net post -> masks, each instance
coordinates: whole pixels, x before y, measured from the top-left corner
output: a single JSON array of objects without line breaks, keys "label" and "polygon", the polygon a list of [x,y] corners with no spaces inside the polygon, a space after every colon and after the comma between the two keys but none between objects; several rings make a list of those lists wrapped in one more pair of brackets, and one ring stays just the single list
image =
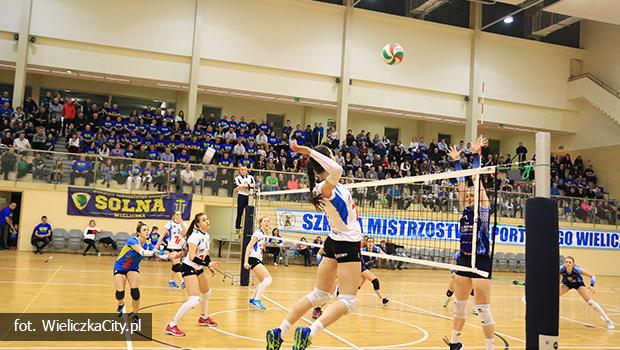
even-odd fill
[{"label": "net post", "polygon": [[526,244],[525,248],[526,258],[526,349],[558,349],[559,309],[559,290],[558,286],[559,276],[559,230],[557,202],[550,198],[550,133],[538,132],[536,136],[536,187],[535,191],[536,197],[527,200],[525,220],[526,232]]},{"label": "net post", "polygon": [[240,272],[240,286],[249,286],[250,280],[250,271],[244,268],[244,263],[247,246],[250,242],[254,229],[255,206],[256,198],[256,194],[252,190],[249,197],[249,202],[244,214],[243,231],[241,241],[241,252],[240,257],[241,261]]}]

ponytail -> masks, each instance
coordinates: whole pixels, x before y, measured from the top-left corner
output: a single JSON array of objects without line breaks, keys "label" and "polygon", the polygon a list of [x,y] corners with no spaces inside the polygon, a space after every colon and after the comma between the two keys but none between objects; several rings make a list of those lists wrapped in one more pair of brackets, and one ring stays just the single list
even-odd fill
[{"label": "ponytail", "polygon": [[186,235],[191,235],[193,232],[196,226],[196,225],[199,221],[201,216],[205,215],[205,214],[201,212],[202,213],[197,213],[194,218],[190,224],[190,226],[188,227]]},{"label": "ponytail", "polygon": [[317,211],[322,211],[324,206],[321,200],[322,198],[322,194],[315,194],[314,190],[316,186],[316,172],[315,172],[317,165],[320,167],[315,161],[314,159],[310,158],[307,163],[306,166],[310,192],[309,197],[309,202],[314,206]]}]

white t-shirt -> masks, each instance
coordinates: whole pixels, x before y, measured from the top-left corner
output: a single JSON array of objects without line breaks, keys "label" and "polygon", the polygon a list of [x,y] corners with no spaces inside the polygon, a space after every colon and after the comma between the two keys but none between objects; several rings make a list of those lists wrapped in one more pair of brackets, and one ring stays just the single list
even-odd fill
[{"label": "white t-shirt", "polygon": [[[357,242],[362,240],[361,228],[358,217],[357,207],[354,202],[351,194],[349,190],[339,183],[333,190],[331,198],[321,198],[324,205],[324,211],[327,216],[332,231],[328,236],[334,240],[339,241]],[[320,194],[322,188],[327,182],[323,181],[314,188],[315,195]]]},{"label": "white t-shirt", "polygon": [[254,179],[252,175],[248,175],[244,177],[240,175],[235,178],[235,182],[237,186],[246,185],[250,185],[250,189],[249,187],[239,187],[238,193],[242,195],[250,196],[250,191],[251,186],[252,187],[256,184]]},{"label": "white t-shirt", "polygon": [[263,257],[263,253],[266,239],[266,237],[262,230],[260,228],[254,232],[252,236],[252,238],[258,239],[257,240],[257,241],[251,248],[251,252],[250,250],[249,257],[251,257],[256,258],[262,261]]},{"label": "white t-shirt", "polygon": [[[196,244],[196,251],[195,256],[203,260],[209,254],[210,244],[210,236],[206,231],[204,234],[198,230],[194,230],[187,240],[188,244]],[[183,263],[192,267],[197,270],[203,269],[203,266],[195,263],[189,259],[189,253],[183,258]]]},{"label": "white t-shirt", "polygon": [[167,248],[172,249],[182,249],[184,243],[183,234],[182,236],[183,230],[181,224],[175,223],[172,219],[166,223],[164,227],[168,232],[169,238]]},{"label": "white t-shirt", "polygon": [[96,234],[100,230],[96,227],[90,227],[90,226],[86,228],[84,232],[84,239],[90,239],[95,240]]}]

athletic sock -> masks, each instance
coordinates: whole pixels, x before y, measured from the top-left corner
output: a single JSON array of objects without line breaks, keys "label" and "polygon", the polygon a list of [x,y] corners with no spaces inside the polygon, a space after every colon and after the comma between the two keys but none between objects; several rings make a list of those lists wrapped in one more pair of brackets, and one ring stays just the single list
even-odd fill
[{"label": "athletic sock", "polygon": [[210,297],[212,293],[211,289],[207,292],[202,294],[200,299],[201,317],[206,318],[208,315],[208,306]]},{"label": "athletic sock", "polygon": [[313,339],[324,327],[323,324],[318,320],[316,320],[310,325],[310,329],[311,331],[310,335]]},{"label": "athletic sock", "polygon": [[601,307],[594,299],[590,299],[587,303],[589,305],[599,314],[604,321],[608,321],[609,319],[605,312]]},{"label": "athletic sock", "polygon": [[281,329],[281,337],[283,338],[287,332],[288,332],[292,325],[291,325],[289,321],[285,319],[286,320],[283,320],[279,328]]},{"label": "athletic sock", "polygon": [[492,338],[486,338],[485,341],[486,350],[493,350],[494,348],[494,339]]},{"label": "athletic sock", "polygon": [[174,317],[172,321],[169,325],[172,327],[176,326],[184,316],[198,304],[200,303],[200,301],[198,297],[190,297],[178,310]]},{"label": "athletic sock", "polygon": [[266,284],[265,281],[263,281],[258,284],[255,291],[254,299],[259,300],[260,300],[262,295],[266,288]]},{"label": "athletic sock", "polygon": [[455,330],[453,329],[452,331],[450,343],[455,344],[455,343],[459,343],[461,339],[461,331],[459,330]]}]

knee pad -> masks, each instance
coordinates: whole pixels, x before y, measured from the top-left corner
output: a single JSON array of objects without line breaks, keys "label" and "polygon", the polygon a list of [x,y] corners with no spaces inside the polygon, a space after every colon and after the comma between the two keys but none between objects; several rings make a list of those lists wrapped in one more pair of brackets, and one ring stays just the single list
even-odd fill
[{"label": "knee pad", "polygon": [[458,319],[466,319],[467,300],[455,300],[454,303],[454,317]]},{"label": "knee pad", "polygon": [[352,295],[342,294],[338,296],[338,301],[339,301],[345,304],[349,313],[353,311],[355,307],[356,303],[356,296]]},{"label": "knee pad", "polygon": [[[189,305],[193,308],[199,304],[200,304],[200,300],[201,300],[200,296],[190,296],[188,299],[188,301]],[[209,292],[205,293],[206,294]]]},{"label": "knee pad", "polygon": [[181,272],[182,270],[182,264],[180,263],[176,263],[172,265],[171,270],[176,273]]},{"label": "knee pad", "polygon": [[378,279],[376,278],[371,281],[371,282],[373,286],[374,291],[375,290],[379,290],[380,288],[380,283]]},{"label": "knee pad", "polygon": [[140,292],[139,288],[131,288],[130,293],[133,300],[139,300],[140,298]]},{"label": "knee pad", "polygon": [[455,292],[448,289],[446,292],[446,296],[448,297],[452,297],[452,296],[454,293]]},{"label": "knee pad", "polygon": [[124,290],[122,291],[116,291],[115,296],[117,300],[123,300],[125,295],[125,291]]},{"label": "knee pad", "polygon": [[272,277],[266,277],[262,282],[264,285],[266,287],[270,285],[271,285],[272,281]]},{"label": "knee pad", "polygon": [[494,321],[491,312],[490,305],[488,304],[478,304],[474,306],[476,310],[480,319],[481,325],[484,326],[489,325],[493,325]]},{"label": "knee pad", "polygon": [[320,306],[328,302],[330,298],[330,294],[317,288],[314,288],[312,292],[311,292],[306,296],[311,303],[314,307]]},{"label": "knee pad", "polygon": [[201,294],[201,299],[206,299],[206,300],[210,299],[211,295],[212,295],[213,291],[214,290],[210,289],[206,292]]}]

